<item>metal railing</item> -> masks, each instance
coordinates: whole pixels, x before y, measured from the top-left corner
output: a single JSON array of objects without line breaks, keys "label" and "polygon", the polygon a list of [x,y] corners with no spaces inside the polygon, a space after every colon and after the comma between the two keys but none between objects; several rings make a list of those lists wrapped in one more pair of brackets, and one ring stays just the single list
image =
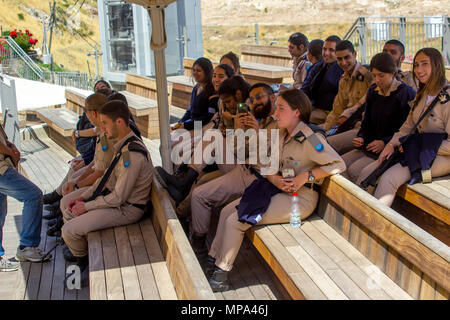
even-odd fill
[{"label": "metal railing", "polygon": [[43,81],[44,76],[43,71],[11,37],[8,36],[0,38],[0,42],[5,50],[2,56],[2,64],[5,63],[7,68],[8,67],[19,76],[30,80],[34,80]]},{"label": "metal railing", "polygon": [[405,62],[412,62],[415,53],[420,49],[426,47],[432,47],[440,50],[443,55],[446,66],[450,66],[450,19],[445,15],[441,16],[425,17],[358,17],[344,37],[344,39],[352,42],[357,50],[359,58],[363,63],[369,63],[372,56],[382,51],[384,44],[387,40],[394,39],[400,40],[405,46]]},{"label": "metal railing", "polygon": [[57,72],[45,71],[37,64],[33,60],[10,36],[0,37],[0,59],[3,73],[26,79],[56,84],[63,86],[72,86],[81,89],[90,90],[93,84],[93,79],[88,77],[87,73],[75,71],[73,72]]}]

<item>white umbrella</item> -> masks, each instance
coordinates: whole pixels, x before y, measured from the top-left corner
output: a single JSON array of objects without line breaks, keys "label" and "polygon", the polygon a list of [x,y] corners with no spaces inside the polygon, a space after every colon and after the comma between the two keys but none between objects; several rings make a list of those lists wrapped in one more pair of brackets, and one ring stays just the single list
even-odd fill
[{"label": "white umbrella", "polygon": [[155,69],[156,73],[157,98],[161,146],[162,166],[167,172],[172,173],[172,167],[170,159],[170,142],[169,119],[169,111],[167,85],[165,55],[164,51],[167,45],[166,33],[164,19],[164,9],[171,3],[177,0],[125,0],[126,2],[138,4],[146,8],[150,16],[152,24],[151,48],[154,52]]}]

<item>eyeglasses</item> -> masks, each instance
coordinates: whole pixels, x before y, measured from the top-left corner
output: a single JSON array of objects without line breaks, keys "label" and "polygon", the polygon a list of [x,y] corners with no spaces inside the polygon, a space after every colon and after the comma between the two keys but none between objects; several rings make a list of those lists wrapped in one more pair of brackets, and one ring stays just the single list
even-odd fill
[{"label": "eyeglasses", "polygon": [[254,101],[256,101],[262,99],[264,97],[269,96],[266,94],[256,94],[254,97],[250,97],[249,99],[250,103],[252,103],[253,105]]}]

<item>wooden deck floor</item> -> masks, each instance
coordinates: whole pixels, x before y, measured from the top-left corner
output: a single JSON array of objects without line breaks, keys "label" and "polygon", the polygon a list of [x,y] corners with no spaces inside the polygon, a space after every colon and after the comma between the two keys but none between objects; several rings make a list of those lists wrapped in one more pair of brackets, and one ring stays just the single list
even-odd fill
[{"label": "wooden deck floor", "polygon": [[[49,300],[89,300],[88,275],[86,271],[82,278],[83,289],[79,290],[68,290],[63,282],[68,264],[63,257],[61,248],[59,246],[50,261],[42,264],[38,263],[21,263],[21,269],[15,272],[0,272],[0,300]],[[267,266],[259,254],[249,242],[245,240],[236,261],[236,265],[230,275],[231,288],[228,292],[216,293],[216,299],[256,299],[260,300],[275,299],[283,299],[283,291],[273,279],[272,272]],[[22,142],[22,156],[24,160],[21,164],[29,179],[41,188],[44,194],[53,190],[64,177],[69,167],[68,162],[72,157],[53,141],[41,133],[39,137],[43,144],[42,146],[38,141],[27,139]],[[14,256],[19,242],[19,235],[21,227],[21,216],[22,204],[8,196],[8,212],[3,232],[3,242],[6,252],[6,257]],[[154,166],[161,165],[161,159],[159,155],[159,140],[144,139],[151,153]],[[47,220],[43,220],[42,229],[41,249],[46,251],[53,247],[56,238],[46,236]]]}]

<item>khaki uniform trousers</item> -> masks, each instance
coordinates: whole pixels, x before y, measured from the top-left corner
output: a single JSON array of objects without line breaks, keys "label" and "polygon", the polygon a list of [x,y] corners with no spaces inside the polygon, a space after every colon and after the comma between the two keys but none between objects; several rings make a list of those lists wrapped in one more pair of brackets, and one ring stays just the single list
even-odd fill
[{"label": "khaki uniform trousers", "polygon": [[[411,179],[409,168],[398,163],[384,172],[384,174],[380,177],[376,188],[374,194],[375,197],[388,206],[391,206],[395,198],[396,193],[399,187]],[[433,162],[431,169],[431,176],[434,178],[446,175],[450,173],[450,156],[442,156],[438,155]],[[361,174],[358,181],[362,181],[372,172],[377,168],[379,164],[375,162],[367,167]]]},{"label": "khaki uniform trousers", "polygon": [[63,194],[63,190],[64,184],[81,176],[85,171],[87,167],[88,166],[85,166],[81,168],[77,171],[74,171],[72,166],[71,166],[68,172],[63,180],[59,186],[55,189],[58,194],[61,195],[66,195],[64,194]]},{"label": "khaki uniform trousers", "polygon": [[198,233],[205,234],[208,232],[211,220],[211,216],[214,208],[222,207],[234,200],[241,197],[246,189],[256,178],[244,165],[237,165],[233,170],[207,183],[201,185],[193,190],[191,202],[191,214],[193,231]]},{"label": "khaki uniform trousers", "polygon": [[352,144],[352,140],[356,137],[359,130],[360,129],[352,129],[338,134],[327,137],[327,140],[331,147],[340,155],[342,155],[352,150],[354,147]]},{"label": "khaki uniform trousers", "polygon": [[88,255],[88,247],[87,236],[89,232],[95,231],[118,226],[134,223],[141,219],[143,215],[143,210],[132,206],[123,206],[119,208],[105,208],[89,211],[80,216],[76,216],[66,208],[71,200],[79,198],[88,187],[77,190],[63,197],[61,201],[61,210],[63,214],[64,224],[62,228],[62,237],[73,255],[77,257],[82,257]]},{"label": "khaki uniform trousers", "polygon": [[347,168],[346,172],[342,173],[343,176],[351,181],[356,184],[359,185],[362,180],[364,180],[359,177],[367,177],[373,170],[371,164],[378,161],[369,157],[362,151],[358,149],[355,149],[351,151],[346,153],[342,157],[345,163]]},{"label": "khaki uniform trousers", "polygon": [[314,107],[313,108],[310,118],[310,123],[317,124],[321,124],[325,122],[328,115],[331,111],[328,111]]},{"label": "khaki uniform trousers", "polygon": [[[216,234],[210,250],[208,254],[216,259],[215,265],[223,270],[227,271],[231,270],[242,243],[245,232],[253,226],[247,223],[242,223],[238,221],[238,216],[236,207],[239,203],[241,199],[237,199],[226,206],[221,212]],[[273,196],[268,208],[257,225],[263,225],[289,222],[291,209],[291,195],[285,193],[281,193]],[[301,216],[302,220],[310,216],[316,207],[319,196],[317,192],[307,187],[303,187],[298,191]]]}]

